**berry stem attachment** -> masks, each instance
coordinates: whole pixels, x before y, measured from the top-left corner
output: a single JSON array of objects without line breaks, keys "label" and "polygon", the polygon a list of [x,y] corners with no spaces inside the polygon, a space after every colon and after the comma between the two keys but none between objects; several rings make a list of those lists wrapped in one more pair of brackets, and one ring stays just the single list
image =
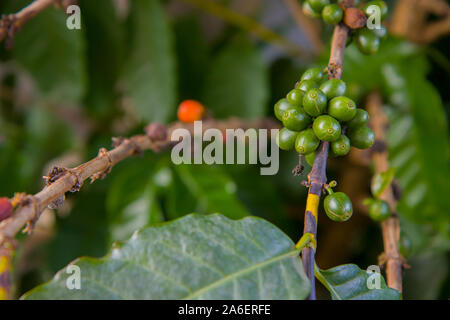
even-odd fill
[{"label": "berry stem attachment", "polygon": [[[320,145],[316,155],[313,167],[308,177],[309,187],[306,206],[303,233],[313,233],[315,240],[317,237],[318,209],[322,191],[327,181],[326,170],[329,146],[329,142],[323,141]],[[349,32],[349,28],[342,23],[335,26],[332,40],[330,57],[327,70],[329,79],[340,79],[343,71],[344,57],[344,53]],[[302,249],[302,260],[305,271],[311,283],[311,291],[308,297],[309,300],[316,300],[314,267],[315,259],[315,251],[311,248],[307,247]],[[349,0],[344,4],[349,7],[353,5],[353,0]]]}]

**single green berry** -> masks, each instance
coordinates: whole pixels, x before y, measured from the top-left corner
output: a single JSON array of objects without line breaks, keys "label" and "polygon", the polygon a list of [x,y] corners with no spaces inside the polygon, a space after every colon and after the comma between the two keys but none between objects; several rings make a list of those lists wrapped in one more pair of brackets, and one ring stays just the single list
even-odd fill
[{"label": "single green berry", "polygon": [[387,202],[383,200],[378,200],[378,199],[372,201],[369,208],[369,215],[374,221],[381,222],[389,218],[391,214],[390,208]]},{"label": "single green berry", "polygon": [[366,149],[371,147],[375,141],[375,135],[371,128],[365,125],[364,125],[353,128],[351,128],[348,132],[348,136],[350,140],[352,146],[353,146],[359,149]]},{"label": "single green berry", "polygon": [[322,11],[322,19],[327,23],[332,25],[337,24],[342,20],[343,16],[343,11],[338,4],[331,4],[326,6],[325,6],[323,10]]},{"label": "single green berry", "polygon": [[321,16],[321,14],[320,13],[315,11],[310,5],[308,1],[304,1],[302,5],[302,10],[305,15],[311,18],[320,18]]},{"label": "single green berry", "polygon": [[335,141],[340,137],[341,133],[341,127],[338,121],[332,117],[328,115],[323,115],[316,118],[313,123],[313,130],[315,134],[320,140],[325,141]]},{"label": "single green berry", "polygon": [[283,115],[287,109],[291,108],[292,106],[288,101],[287,99],[281,99],[276,103],[274,107],[274,111],[275,115],[278,120],[282,121],[283,117]]},{"label": "single green berry", "polygon": [[301,78],[301,80],[312,80],[319,84],[326,80],[327,79],[327,75],[326,75],[322,68],[315,67],[317,68],[311,68],[306,70],[303,74]]},{"label": "single green berry", "polygon": [[379,48],[380,44],[380,39],[370,30],[366,28],[362,28],[357,31],[356,36],[356,43],[358,48],[362,53],[367,55],[371,55],[377,52]]},{"label": "single green berry", "polygon": [[336,140],[330,143],[330,147],[333,155],[336,156],[345,156],[350,150],[351,145],[349,139],[346,135],[342,134],[341,135],[337,140]]},{"label": "single green berry", "polygon": [[339,79],[331,79],[326,81],[320,86],[320,90],[324,93],[325,93],[327,97],[329,100],[333,98],[345,95],[346,91],[346,86],[345,82]]},{"label": "single green berry", "polygon": [[286,128],[284,128],[279,131],[279,133],[277,137],[277,143],[280,149],[287,151],[292,150],[294,147],[295,142],[298,133],[294,131],[292,131]]},{"label": "single green berry", "polygon": [[327,98],[326,96],[321,90],[317,89],[312,89],[307,92],[303,98],[303,107],[306,112],[311,116],[316,117],[314,116],[318,116],[326,111],[327,103]]},{"label": "single green berry", "polygon": [[387,29],[383,26],[380,25],[380,26],[373,29],[369,29],[372,33],[376,35],[379,39],[383,39],[386,38],[387,33]]},{"label": "single green berry", "polygon": [[369,17],[375,13],[375,11],[371,10],[370,6],[375,5],[379,7],[380,11],[380,16],[381,20],[384,20],[387,16],[388,12],[388,8],[387,4],[383,1],[379,0],[373,0],[375,1],[370,1],[366,4],[364,5],[363,9],[362,9],[366,16]]},{"label": "single green berry", "polygon": [[300,107],[290,107],[283,115],[282,122],[284,126],[290,130],[299,132],[300,131],[301,131],[310,125],[312,121],[311,117]]},{"label": "single green berry", "polygon": [[347,122],[346,124],[349,129],[354,128],[362,126],[368,123],[369,119],[369,115],[367,111],[363,110],[364,109],[357,108],[356,113],[353,119]]},{"label": "single green berry", "polygon": [[308,154],[315,151],[318,147],[320,142],[316,136],[315,135],[312,129],[308,129],[298,133],[295,143],[295,147],[296,151],[300,154]]},{"label": "single green berry", "polygon": [[315,159],[316,155],[316,152],[312,152],[310,153],[306,155],[305,154],[305,158],[308,164],[312,167],[314,164]]},{"label": "single green berry", "polygon": [[291,105],[297,107],[301,107],[304,94],[305,93],[301,90],[297,89],[293,89],[288,93],[286,98]]},{"label": "single green berry", "polygon": [[336,97],[331,100],[329,104],[328,110],[328,114],[340,121],[348,121],[354,118],[356,114],[356,110],[357,110],[355,102],[349,98],[344,96]]},{"label": "single green berry", "polygon": [[312,9],[319,13],[321,13],[324,7],[330,3],[330,1],[328,0],[306,0],[310,5]]},{"label": "single green berry", "polygon": [[341,192],[338,192],[327,195],[324,200],[324,208],[327,215],[330,219],[336,222],[343,222],[348,220],[352,216],[353,210],[351,201],[345,193]]},{"label": "single green berry", "polygon": [[318,88],[317,82],[316,82],[313,80],[302,80],[297,84],[296,88],[306,93],[308,91],[315,88]]}]

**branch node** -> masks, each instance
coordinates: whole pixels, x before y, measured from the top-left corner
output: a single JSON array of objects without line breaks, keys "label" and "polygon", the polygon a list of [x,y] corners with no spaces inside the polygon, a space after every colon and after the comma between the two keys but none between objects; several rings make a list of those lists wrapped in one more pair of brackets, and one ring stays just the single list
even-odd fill
[{"label": "branch node", "polygon": [[97,180],[99,179],[103,180],[111,171],[113,166],[111,158],[106,148],[100,148],[99,152],[98,153],[98,157],[106,157],[106,158],[108,162],[107,168],[101,172],[95,173],[95,174],[91,176],[91,179],[90,184],[91,184]]},{"label": "branch node", "polygon": [[304,167],[302,161],[303,156],[300,153],[299,157],[299,161],[296,167],[292,170],[292,174],[295,176],[300,176],[302,173],[304,169]]}]

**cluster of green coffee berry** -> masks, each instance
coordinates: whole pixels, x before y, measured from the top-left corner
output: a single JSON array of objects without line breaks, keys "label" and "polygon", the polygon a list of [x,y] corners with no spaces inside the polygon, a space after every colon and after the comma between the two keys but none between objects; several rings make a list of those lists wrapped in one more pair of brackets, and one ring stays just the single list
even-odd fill
[{"label": "cluster of green coffee berry", "polygon": [[287,151],[294,149],[300,154],[304,155],[308,163],[312,165],[315,157],[315,152],[322,140],[330,142],[329,155],[334,157],[347,155],[351,146],[361,149],[367,149],[374,143],[375,137],[373,131],[366,125],[369,119],[369,115],[365,110],[357,108],[355,102],[346,96],[346,85],[344,81],[337,79],[327,80],[327,74],[322,68],[310,68],[304,73],[294,89],[288,93],[286,97],[276,103],[274,108],[275,116],[283,123],[284,128],[280,130],[277,141],[280,148]]},{"label": "cluster of green coffee berry", "polygon": [[[348,44],[353,40],[355,40],[357,46],[362,53],[369,55],[376,53],[378,50],[380,45],[380,41],[385,38],[387,33],[386,28],[380,25],[373,29],[366,28],[366,18],[367,18],[374,14],[371,7],[372,5],[378,6],[380,13],[380,20],[385,19],[388,13],[388,8],[385,2],[380,0],[376,0],[370,1],[362,5],[360,0],[354,0],[354,7],[361,7],[360,15],[364,15],[361,20],[358,16],[358,12],[349,13],[349,18],[345,17],[344,7],[338,3],[330,3],[334,0],[304,0],[302,6],[304,14],[313,18],[321,18],[328,24],[339,24],[344,18],[344,23],[348,24],[351,29],[355,29],[349,37],[347,43]],[[353,10],[360,11],[355,9]]]}]

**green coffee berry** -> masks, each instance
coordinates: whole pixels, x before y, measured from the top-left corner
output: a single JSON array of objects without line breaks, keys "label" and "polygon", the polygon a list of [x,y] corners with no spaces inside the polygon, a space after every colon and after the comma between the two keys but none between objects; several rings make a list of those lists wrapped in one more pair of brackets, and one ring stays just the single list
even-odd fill
[{"label": "green coffee berry", "polygon": [[312,152],[305,155],[305,158],[308,164],[312,167],[314,164],[315,159],[316,155],[316,152]]},{"label": "green coffee berry", "polygon": [[326,80],[327,76],[323,69],[321,68],[315,67],[317,68],[311,68],[306,70],[303,74],[301,78],[301,80],[312,80],[319,84]]},{"label": "green coffee berry", "polygon": [[349,129],[354,128],[362,126],[368,123],[369,119],[369,115],[367,111],[363,110],[364,109],[357,108],[356,113],[353,119],[347,122],[346,124]]},{"label": "green coffee berry", "polygon": [[383,26],[379,26],[379,27],[373,29],[369,29],[372,33],[376,35],[379,39],[384,39],[386,37],[387,33],[387,29]]},{"label": "green coffee berry", "polygon": [[286,98],[291,105],[297,107],[301,107],[304,94],[304,92],[298,89],[293,89],[288,93]]},{"label": "green coffee berry", "polygon": [[318,147],[320,142],[316,136],[315,135],[312,129],[308,129],[298,133],[295,143],[295,148],[298,153],[303,154],[308,154],[315,151]]},{"label": "green coffee berry", "polygon": [[362,9],[364,13],[365,13],[367,17],[371,16],[374,12],[369,10],[369,7],[373,5],[375,5],[379,7],[380,11],[380,16],[381,20],[383,20],[387,17],[388,11],[388,7],[384,1],[378,0],[373,0],[375,1],[370,1],[364,5],[363,9]]},{"label": "green coffee berry", "polygon": [[369,208],[369,215],[374,221],[381,222],[389,218],[391,214],[390,208],[387,202],[386,201],[377,199],[372,201]]},{"label": "green coffee berry", "polygon": [[325,141],[335,141],[340,137],[341,133],[341,127],[338,121],[332,117],[328,115],[323,115],[316,118],[313,123],[313,130],[315,134],[320,140]]},{"label": "green coffee berry", "polygon": [[358,127],[352,128],[348,131],[348,136],[350,140],[352,146],[353,146],[359,149],[366,149],[372,146],[375,141],[375,135],[371,128],[365,125],[363,125]]},{"label": "green coffee berry", "polygon": [[315,11],[310,5],[308,1],[304,1],[302,5],[302,10],[305,15],[311,18],[320,18],[321,16],[321,14],[320,13]]},{"label": "green coffee berry", "polygon": [[339,79],[331,79],[326,81],[319,87],[322,92],[326,95],[328,99],[330,99],[341,96],[345,95],[346,91],[346,86],[345,82]]},{"label": "green coffee berry", "polygon": [[345,193],[341,192],[336,192],[338,193],[333,193],[326,196],[324,200],[324,208],[327,215],[331,220],[338,222],[343,222],[348,220],[352,216],[353,210],[351,201]]},{"label": "green coffee berry", "polygon": [[300,131],[301,131],[310,125],[312,121],[311,117],[300,107],[290,107],[283,115],[282,122],[284,126],[290,130],[299,132]]},{"label": "green coffee berry", "polygon": [[356,43],[359,50],[363,53],[367,55],[371,55],[377,52],[379,48],[380,44],[380,39],[370,30],[366,28],[361,28],[363,29],[359,29],[356,33]]},{"label": "green coffee berry", "polygon": [[338,23],[342,20],[343,16],[343,10],[336,4],[331,4],[326,6],[325,6],[323,10],[322,11],[322,18],[326,23],[331,24],[333,25]]},{"label": "green coffee berry", "polygon": [[327,103],[327,98],[326,96],[321,90],[317,89],[312,89],[307,92],[303,98],[303,107],[306,112],[311,116],[316,117],[314,116],[318,116],[326,111]]},{"label": "green coffee berry", "polygon": [[296,88],[304,92],[305,93],[310,90],[318,87],[317,83],[313,80],[302,80],[297,84]]},{"label": "green coffee berry", "polygon": [[292,150],[294,147],[298,132],[292,131],[286,128],[282,128],[284,129],[281,129],[277,137],[277,143],[280,149],[287,151]]},{"label": "green coffee berry", "polygon": [[342,134],[341,135],[337,140],[336,140],[330,143],[330,150],[332,151],[332,155],[337,156],[345,156],[350,150],[351,145],[349,139],[346,135]]},{"label": "green coffee berry", "polygon": [[310,5],[313,10],[319,13],[321,13],[324,7],[330,3],[330,1],[328,0],[306,0]]},{"label": "green coffee berry", "polygon": [[292,106],[288,101],[287,99],[280,99],[275,105],[274,107],[274,111],[275,115],[278,120],[282,121],[283,115],[286,110],[292,107]]},{"label": "green coffee berry", "polygon": [[332,99],[329,104],[328,110],[328,114],[340,121],[349,121],[355,117],[356,113],[356,105],[354,101],[344,96],[340,96],[342,97],[337,97]]}]

